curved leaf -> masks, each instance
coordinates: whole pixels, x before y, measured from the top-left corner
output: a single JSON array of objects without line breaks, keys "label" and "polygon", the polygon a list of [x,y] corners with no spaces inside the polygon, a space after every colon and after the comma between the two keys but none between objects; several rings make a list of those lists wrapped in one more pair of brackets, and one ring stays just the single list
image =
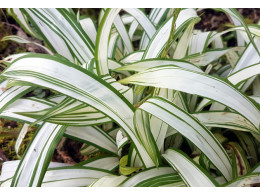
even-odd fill
[{"label": "curved leaf", "polygon": [[163,153],[163,156],[174,169],[179,173],[183,180],[186,185],[193,187],[213,187],[218,186],[217,182],[204,170],[198,165],[189,158],[186,154],[179,150],[175,149],[168,149],[164,155]]},{"label": "curved leaf", "polygon": [[250,99],[237,89],[225,81],[221,79],[203,73],[195,72],[190,70],[184,69],[174,66],[168,65],[149,69],[119,81],[120,83],[125,84],[135,84],[145,86],[151,86],[156,87],[173,89],[192,94],[196,94],[202,96],[212,99],[221,103],[235,110],[249,120],[259,131],[260,119],[260,110],[258,105]]},{"label": "curved leaf", "polygon": [[31,143],[28,147],[25,153],[16,170],[14,177],[13,177],[11,186],[21,186],[25,187],[34,186],[40,186],[42,182],[44,176],[51,159],[53,153],[56,146],[60,140],[66,128],[66,126],[57,125],[49,123],[45,123],[38,131],[35,135]]},{"label": "curved leaf", "polygon": [[88,36],[77,21],[75,15],[72,15],[68,10],[64,9],[55,9],[51,8],[43,9],[35,9],[29,8],[27,9],[22,9],[22,12],[24,12],[29,16],[30,20],[46,42],[53,51],[63,56],[68,59],[72,62],[78,63],[81,65],[87,62],[93,58],[94,50],[94,46]]},{"label": "curved leaf", "polygon": [[231,179],[232,171],[230,159],[224,149],[218,141],[214,136],[207,128],[202,125],[195,119],[192,116],[169,101],[163,98],[159,97],[154,97],[149,99],[138,108],[143,110],[157,117],[174,128],[183,135],[187,138],[203,152],[220,171],[228,181]]},{"label": "curved leaf", "polygon": [[139,185],[142,182],[144,182],[154,177],[159,176],[171,174],[173,175],[176,174],[172,169],[173,168],[167,167],[159,167],[157,168],[152,168],[146,169],[130,177],[121,184],[120,186],[125,187],[131,187]]},{"label": "curved leaf", "polygon": [[195,117],[202,123],[206,126],[213,127],[219,127],[237,130],[242,131],[246,131],[258,133],[258,129],[255,128],[249,121],[239,114],[231,112],[213,111],[209,112],[205,112],[195,113],[192,115]]},{"label": "curved leaf", "polygon": [[67,61],[62,60],[53,56],[39,55],[30,54],[20,58],[13,62],[11,66],[2,73],[2,76],[15,80],[20,80],[50,88],[90,105],[96,109],[104,113],[119,124],[134,143],[137,150],[145,164],[145,166],[153,166],[153,163],[147,153],[136,138],[134,134],[133,115],[134,117],[134,107],[114,88],[106,82],[92,73],[81,68]]},{"label": "curved leaf", "polygon": [[135,63],[129,63],[126,65],[119,68],[115,69],[115,71],[133,71],[140,72],[145,70],[151,68],[164,65],[173,65],[184,68],[200,72],[202,72],[200,68],[188,62],[180,60],[167,59],[153,58],[154,59],[149,59],[133,62]]},{"label": "curved leaf", "polygon": [[234,73],[229,76],[228,75],[228,79],[232,84],[237,85],[241,82],[247,79],[248,79],[253,76],[260,74],[260,64],[254,64],[256,65],[252,65],[239,70],[240,71],[238,71]]}]

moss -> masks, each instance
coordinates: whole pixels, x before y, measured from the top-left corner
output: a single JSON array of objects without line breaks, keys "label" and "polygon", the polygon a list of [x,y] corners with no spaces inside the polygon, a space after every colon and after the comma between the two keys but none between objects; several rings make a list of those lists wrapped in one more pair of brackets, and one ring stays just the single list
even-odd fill
[{"label": "moss", "polygon": [[24,139],[23,140],[18,152],[19,155],[22,156],[26,149],[33,137],[35,133],[36,129],[37,128],[31,128],[27,134],[26,135]]},{"label": "moss", "polygon": [[6,136],[13,137],[17,137],[17,136],[19,132],[22,127],[22,123],[20,123],[13,121],[5,119],[0,119],[0,138]]},{"label": "moss", "polygon": [[96,157],[103,156],[101,155],[105,155],[108,154],[102,151],[100,151],[86,156],[84,156],[84,160],[90,159]]},{"label": "moss", "polygon": [[254,24],[254,23],[253,19],[246,17],[248,18],[244,18],[245,23],[248,24]]},{"label": "moss", "polygon": [[[0,39],[1,39],[5,36],[11,35],[12,33],[10,29],[11,28],[6,27],[6,24],[5,26],[2,22],[0,25]],[[9,41],[2,41],[0,45],[0,53],[3,53],[4,49],[5,51],[6,49],[7,48],[9,43],[7,42]]]},{"label": "moss", "polygon": [[[92,20],[97,21],[98,19],[99,14],[100,10],[101,9],[95,8],[90,9],[88,8],[80,8],[80,15],[83,16],[83,15],[91,18]],[[77,10],[78,12],[78,9]]]},{"label": "moss", "polygon": [[1,138],[0,141],[0,146],[2,150],[6,157],[10,160],[17,160],[18,158],[16,154],[14,149],[15,143],[15,138],[8,136]]},{"label": "moss", "polygon": [[26,52],[26,48],[21,46],[19,46],[15,48],[14,53],[21,53]]},{"label": "moss", "polygon": [[[15,127],[5,125],[10,123],[10,120],[5,119],[1,119],[0,128],[0,147],[5,155],[9,160],[15,160],[19,159],[15,151],[15,145],[17,137],[23,125],[22,123],[17,123],[17,126]],[[26,148],[32,139],[34,134],[36,130],[36,128],[30,128],[30,129],[23,140],[21,145],[19,149],[19,154],[21,157]]]}]

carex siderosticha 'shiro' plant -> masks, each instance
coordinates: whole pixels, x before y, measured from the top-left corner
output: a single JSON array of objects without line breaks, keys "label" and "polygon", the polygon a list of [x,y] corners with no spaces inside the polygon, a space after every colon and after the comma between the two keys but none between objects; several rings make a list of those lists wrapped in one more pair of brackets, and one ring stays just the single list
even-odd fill
[{"label": "carex siderosticha 'shiro' plant", "polygon": [[[226,13],[233,25],[221,32],[213,31],[203,32],[193,28],[201,19],[197,13],[198,9],[152,9],[149,14],[140,9],[101,9],[98,21],[82,17],[71,9],[7,9],[8,13],[15,19],[28,35],[43,41],[44,46],[17,36],[5,36],[2,41],[10,40],[16,42],[37,44],[45,50],[45,54],[23,53],[8,56],[0,62],[8,67],[1,73],[0,118],[6,118],[24,123],[16,143],[17,151],[29,126],[37,126],[38,130],[20,160],[4,162],[0,179],[2,186],[153,186],[253,186],[260,182],[259,148],[260,144],[260,58],[260,25],[246,25],[242,16],[234,9],[216,9]],[[74,165],[50,162],[55,148],[64,136],[85,143],[86,147],[81,149],[82,155],[103,151],[102,155],[87,160]],[[25,97],[24,95],[38,88],[51,90],[52,95],[46,98],[38,97]],[[228,48],[223,37],[228,33],[233,33],[236,38],[236,46]]]}]

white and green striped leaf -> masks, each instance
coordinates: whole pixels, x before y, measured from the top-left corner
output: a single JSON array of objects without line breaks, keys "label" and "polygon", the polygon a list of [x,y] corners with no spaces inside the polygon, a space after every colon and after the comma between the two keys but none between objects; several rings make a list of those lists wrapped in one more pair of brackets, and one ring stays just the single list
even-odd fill
[{"label": "white and green striped leaf", "polygon": [[77,164],[76,166],[80,166],[96,168],[103,169],[110,171],[111,171],[118,167],[119,165],[119,158],[115,156],[112,156],[104,155],[102,156],[94,157],[89,159],[85,161],[83,161]]},{"label": "white and green striped leaf", "polygon": [[149,179],[145,181],[141,182],[134,187],[186,187],[185,183],[183,181],[179,175],[177,174],[164,174],[166,175],[157,176]]},{"label": "white and green striped leaf", "polygon": [[17,156],[21,158],[19,155],[19,151],[20,145],[21,145],[24,138],[28,130],[29,126],[28,124],[24,124],[20,131],[15,144],[15,151],[17,155]]},{"label": "white and green striped leaf", "polygon": [[213,187],[218,186],[217,182],[201,167],[198,165],[184,153],[179,150],[175,149],[168,149],[164,155],[163,153],[163,156],[168,162],[179,174],[183,180],[186,185],[192,187]]},{"label": "white and green striped leaf", "polygon": [[118,123],[133,142],[146,166],[153,166],[153,163],[149,156],[136,138],[134,134],[133,115],[134,117],[134,107],[117,91],[110,85],[92,73],[85,70],[67,61],[61,60],[59,58],[42,55],[28,55],[17,60],[7,69],[1,75],[14,80],[22,80],[31,83],[50,88],[64,94],[90,105],[96,109],[104,113]]},{"label": "white and green striped leaf", "polygon": [[27,33],[36,38],[41,39],[41,36],[37,33],[35,31],[30,25],[28,19],[28,17],[22,12],[21,11],[19,8],[7,8],[7,13],[15,19],[16,21]]},{"label": "white and green striped leaf", "polygon": [[34,26],[42,36],[44,40],[53,51],[63,56],[73,62],[77,63],[81,65],[87,62],[94,57],[94,46],[87,34],[84,31],[81,26],[77,21],[75,15],[71,14],[68,10],[64,9],[55,9],[51,8],[43,9],[33,9],[29,8],[27,9],[22,9],[30,18]]},{"label": "white and green striped leaf", "polygon": [[255,128],[249,121],[239,114],[231,112],[213,111],[209,112],[204,112],[194,113],[193,116],[195,117],[202,123],[206,126],[211,127],[218,127],[231,129],[241,131],[245,131],[258,133],[258,129]]},{"label": "white and green striped leaf", "polygon": [[[105,176],[110,176],[114,175],[112,172],[102,169],[87,167],[67,166],[69,165],[62,163],[54,163],[52,162],[47,170],[42,182],[41,187],[85,187],[91,184],[95,181]],[[11,179],[7,179],[0,185],[2,186],[9,187],[11,183]]]},{"label": "white and green striped leaf", "polygon": [[[159,28],[150,41],[146,49],[144,54],[143,59],[155,58],[158,57],[162,53],[163,49],[167,42],[170,34],[172,22],[172,18],[168,20]],[[193,9],[185,9],[180,12],[180,13],[176,21],[176,30],[174,35],[174,39],[176,39],[179,34],[186,28],[188,24],[196,18],[198,17],[195,10]]]},{"label": "white and green striped leaf", "polygon": [[237,47],[232,47],[234,48],[220,49],[209,50],[203,53],[198,53],[188,56],[184,57],[183,59],[192,63],[198,66],[205,66],[213,62],[213,61],[218,59],[222,56],[231,52],[238,51],[240,51],[244,49],[245,48]]},{"label": "white and green striped leaf", "polygon": [[17,100],[8,106],[0,115],[1,117],[6,118],[10,118],[14,120],[20,121],[24,123],[31,123],[35,121],[33,118],[25,116],[18,114],[21,112],[34,112],[38,110],[43,110],[51,107],[56,105],[54,102],[42,100],[41,98],[40,102],[38,98],[31,98],[33,97],[24,99],[22,98]]},{"label": "white and green striped leaf", "polygon": [[82,155],[86,155],[86,156],[97,153],[98,151],[99,153],[99,149],[95,147],[90,145],[86,145],[86,146],[80,149],[80,154]]},{"label": "white and green striped leaf", "polygon": [[[258,53],[252,43],[250,42],[247,46],[246,48],[240,57],[234,68],[233,67],[232,73],[234,73],[248,66],[259,63],[260,61],[260,57]],[[260,38],[258,37],[254,37],[254,43],[258,49],[259,47],[260,49]]]},{"label": "white and green striped leaf", "polygon": [[241,82],[245,80],[249,79],[249,78],[254,76],[260,74],[260,64],[254,64],[256,65],[252,65],[239,70],[239,71],[236,72],[230,75],[229,75],[228,79],[232,84],[237,85]]},{"label": "white and green striped leaf", "polygon": [[98,28],[95,52],[95,57],[98,75],[105,75],[109,73],[108,64],[107,59],[108,61],[108,51],[109,37],[112,25],[114,20],[118,14],[120,10],[121,9],[106,9],[106,10],[103,17],[102,18],[99,28]]},{"label": "white and green striped leaf", "polygon": [[122,183],[125,179],[126,181],[127,177],[123,175],[118,176],[114,175],[110,175],[112,176],[105,176],[97,180],[87,187],[118,187],[120,183]]},{"label": "white and green striped leaf", "polygon": [[203,73],[195,72],[190,70],[184,69],[174,66],[168,65],[149,69],[119,81],[120,83],[125,84],[129,83],[134,84],[145,86],[149,86],[165,88],[173,89],[192,94],[200,95],[219,102],[235,110],[246,118],[258,129],[260,122],[260,116],[259,105],[258,105],[229,83],[223,80]]},{"label": "white and green striped leaf", "polygon": [[241,147],[238,143],[234,142],[228,142],[225,146],[226,149],[228,153],[234,152],[232,168],[233,168],[233,179],[237,178],[236,177],[244,175],[249,171],[250,167],[250,166],[247,159],[245,154]]},{"label": "white and green striped leaf", "polygon": [[[169,11],[169,9],[165,8],[155,8],[150,12],[149,17],[150,21],[156,26],[161,23],[166,15]],[[140,42],[140,44],[139,48],[141,49],[145,49],[147,46],[149,42],[149,38],[147,34],[144,31],[141,39]]]},{"label": "white and green striped leaf", "polygon": [[233,8],[221,8],[222,12],[223,11],[227,14],[239,21],[243,27],[244,27],[249,39],[250,39],[250,41],[253,45],[255,49],[259,56],[260,56],[259,50],[255,43],[254,42],[253,38],[248,27],[245,22],[243,18],[243,16],[241,16],[237,10]]},{"label": "white and green striped leaf", "polygon": [[[43,120],[53,123],[65,125],[77,126],[90,125],[94,125],[111,122],[111,119],[107,117],[102,113],[89,106],[70,97],[67,97],[64,99],[55,106],[49,109],[42,110],[34,112],[23,112],[17,113],[24,116],[31,117],[37,119],[36,123],[37,123]],[[109,76],[107,76],[102,79],[110,84],[129,100],[131,104],[133,101],[133,92],[131,88],[119,84],[116,80]]]},{"label": "white and green striped leaf", "polygon": [[[1,173],[0,179],[1,187],[9,186],[11,185],[12,177],[13,177],[18,166],[20,162],[20,160],[13,160],[11,161],[7,161],[3,163]],[[55,162],[50,162],[48,168],[54,168],[67,166],[71,166],[70,164]]]},{"label": "white and green striped leaf", "polygon": [[60,140],[66,128],[66,126],[57,125],[49,123],[45,123],[37,132],[34,137],[31,143],[25,153],[16,170],[14,177],[13,177],[11,186],[21,186],[25,187],[34,186],[40,186],[44,177],[47,168],[50,162],[55,147]]},{"label": "white and green striped leaf", "polygon": [[260,173],[250,173],[252,174],[248,174],[244,176],[238,177],[237,179],[230,182],[226,184],[225,183],[223,187],[251,187],[258,186],[260,182]]},{"label": "white and green striped leaf", "polygon": [[150,129],[154,139],[156,141],[157,147],[160,152],[163,152],[164,148],[164,140],[168,131],[169,126],[165,123],[156,117],[155,116],[151,116],[150,119]]},{"label": "white and green striped leaf", "polygon": [[207,40],[208,42],[208,37],[213,33],[209,31],[210,32],[202,32],[198,30],[193,30],[190,44],[188,52],[189,55],[197,53],[202,53],[204,50],[206,46]]},{"label": "white and green striped leaf", "polygon": [[140,40],[140,36],[136,35],[135,34],[138,29],[139,25],[139,23],[135,20],[134,19],[130,26],[128,32],[128,34],[132,42],[138,40]]},{"label": "white and green striped leaf", "polygon": [[199,22],[200,18],[196,18],[189,24],[182,35],[178,41],[178,42],[173,54],[173,59],[181,59],[186,56],[187,51],[189,47],[191,41],[193,29],[195,24]]},{"label": "white and green striped leaf", "polygon": [[45,177],[42,184],[42,187],[58,187],[56,186],[65,187],[85,187],[89,185],[98,179],[107,175],[113,175],[115,174],[111,172],[103,169],[92,168],[90,167],[79,167],[75,166],[71,167],[65,167],[49,169],[46,173]]},{"label": "white and green striped leaf", "polygon": [[176,66],[192,70],[200,72],[202,72],[200,68],[188,62],[180,60],[164,59],[154,58],[156,59],[149,59],[138,61],[133,63],[129,63],[126,65],[119,68],[115,69],[115,71],[133,71],[140,72],[145,70],[151,68],[164,65],[176,65]]},{"label": "white and green striped leaf", "polygon": [[120,16],[118,14],[114,19],[114,21],[113,22],[117,30],[118,31],[122,41],[124,45],[124,53],[129,54],[127,53],[132,53],[134,50],[132,43],[132,42],[124,25],[122,21]]},{"label": "white and green striped leaf", "polygon": [[88,126],[84,127],[69,127],[66,129],[65,136],[71,138],[71,139],[75,139],[81,142],[83,142],[89,144],[98,148],[114,154],[117,155],[117,148],[115,140],[108,134],[103,130],[95,126]]},{"label": "white and green striped leaf", "polygon": [[155,177],[169,175],[169,174],[176,175],[176,172],[169,167],[160,167],[156,168],[152,168],[146,169],[130,177],[121,184],[120,186],[125,187],[132,187],[137,186],[142,183],[151,181],[151,179]]},{"label": "white and green striped leaf", "polygon": [[94,45],[95,45],[97,32],[94,22],[93,23],[92,19],[88,18],[83,18],[85,19],[82,19],[79,21],[83,29],[88,36],[91,40]]},{"label": "white and green striped leaf", "polygon": [[120,63],[125,64],[129,63],[133,63],[137,61],[140,61],[142,59],[144,52],[145,51],[140,50],[138,51],[136,51],[132,53],[127,55],[122,59],[121,58]]},{"label": "white and green striped leaf", "polygon": [[241,147],[242,147],[251,166],[253,165],[253,166],[257,163],[259,158],[258,155],[258,150],[256,142],[252,135],[249,134],[244,132],[234,132],[237,138],[238,138],[238,142]]},{"label": "white and green striped leaf", "polygon": [[52,55],[54,54],[46,47],[36,42],[27,40],[26,39],[19,36],[13,35],[8,35],[10,36],[6,36],[0,40],[3,41],[13,41],[18,43],[27,44],[33,44],[41,48],[47,52],[48,53]]},{"label": "white and green striped leaf", "polygon": [[156,166],[158,166],[161,162],[159,150],[154,137],[151,131],[149,115],[145,112],[139,109],[135,111],[134,117],[135,133],[136,137],[146,150],[150,157],[153,161]]},{"label": "white and green striped leaf", "polygon": [[152,21],[149,20],[149,18],[147,18],[143,12],[138,9],[134,8],[124,8],[123,10],[127,12],[133,16],[139,24],[143,27],[144,31],[148,36],[149,38],[153,38],[152,37],[156,31],[156,29],[153,24]]},{"label": "white and green striped leaf", "polygon": [[8,88],[8,82],[7,80],[0,83],[0,112],[4,111],[9,105],[29,92],[33,90],[33,87],[27,86],[15,86]]},{"label": "white and green striped leaf", "polygon": [[17,114],[35,119],[38,119],[33,123],[38,123],[42,121],[42,120],[53,123],[58,124],[73,126],[77,126],[96,125],[111,122],[111,120],[102,113],[101,113],[95,109],[85,104],[71,98],[67,98],[50,108],[48,107],[45,109],[34,111],[34,109],[28,111],[28,109],[23,111],[24,110],[19,110],[15,112]]},{"label": "white and green striped leaf", "polygon": [[194,118],[192,116],[169,101],[163,98],[159,97],[154,97],[149,99],[143,104],[139,108],[157,117],[174,128],[183,135],[187,138],[203,152],[220,171],[228,181],[231,179],[232,172],[231,163],[227,154],[224,149],[219,142],[214,136],[206,127],[202,125]]},{"label": "white and green striped leaf", "polygon": [[123,55],[117,46],[118,40],[119,40],[119,36],[118,32],[115,31],[115,32],[112,31],[110,35],[108,50],[108,58],[113,58],[117,60],[121,59],[123,56]]},{"label": "white and green striped leaf", "polygon": [[32,53],[28,52],[22,52],[24,53],[13,54],[8,56],[1,60],[0,61],[1,62],[8,65],[12,63],[12,62],[18,58],[22,57],[20,56],[24,56]]},{"label": "white and green striped leaf", "polygon": [[125,136],[123,134],[121,130],[118,130],[116,134],[116,142],[118,150],[118,154],[121,158],[122,156],[122,151],[124,146],[129,143],[129,139]]}]

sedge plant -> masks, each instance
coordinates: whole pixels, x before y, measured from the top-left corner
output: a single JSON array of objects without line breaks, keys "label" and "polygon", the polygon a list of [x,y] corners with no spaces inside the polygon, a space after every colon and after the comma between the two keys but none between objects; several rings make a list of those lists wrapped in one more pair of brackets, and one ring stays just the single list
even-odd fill
[{"label": "sedge plant", "polygon": [[[8,56],[0,62],[8,66],[1,74],[0,112],[0,117],[22,122],[24,124],[15,143],[17,152],[29,126],[37,126],[38,130],[20,160],[4,162],[0,180],[1,186],[23,187],[36,186],[87,186],[91,187],[102,186],[124,187],[137,186],[147,187],[158,186],[200,186],[204,187],[227,186],[253,186],[260,182],[259,150],[260,136],[260,79],[258,75],[260,71],[260,25],[246,25],[242,16],[234,9],[217,9],[228,15],[233,25],[226,30],[219,32],[213,31],[203,32],[193,27],[202,19],[197,13],[198,9],[176,9],[156,8],[151,10],[149,14],[140,9],[131,8],[119,9],[101,9],[98,21],[82,17],[71,9],[40,9],[8,9],[8,12],[24,30],[30,36],[43,41],[44,45],[30,41],[18,36],[6,36],[1,41],[11,40],[16,42],[36,44],[44,50],[46,54],[22,53]],[[74,165],[51,162],[54,149],[64,136],[87,144],[80,152],[84,155],[102,152],[100,155]],[[46,98],[38,97],[25,97],[24,95],[38,88],[52,90],[52,95]],[[236,35],[236,47],[227,47],[223,38],[228,32]]]}]

